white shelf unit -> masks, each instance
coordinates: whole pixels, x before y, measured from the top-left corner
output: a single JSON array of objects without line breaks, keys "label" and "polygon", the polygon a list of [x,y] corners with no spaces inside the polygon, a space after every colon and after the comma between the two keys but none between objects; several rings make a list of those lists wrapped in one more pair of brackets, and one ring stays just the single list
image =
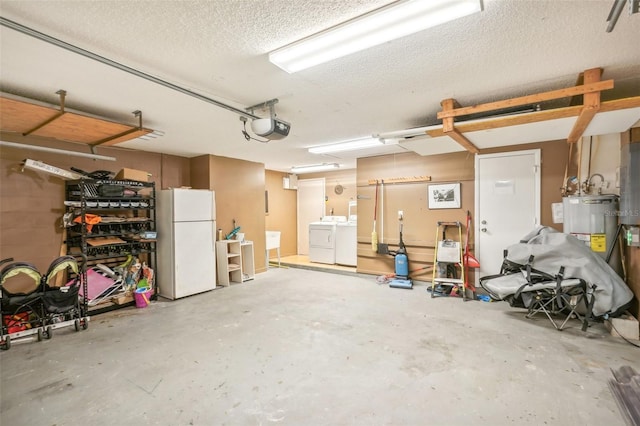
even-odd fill
[{"label": "white shelf unit", "polygon": [[229,286],[232,282],[237,283],[242,282],[242,258],[240,241],[234,240],[221,240],[216,242],[216,254],[218,269],[218,281],[221,286]]},{"label": "white shelf unit", "polygon": [[223,286],[228,286],[232,283],[239,283],[250,280],[255,278],[255,270],[253,242],[241,242],[237,240],[221,240],[216,242],[216,246],[218,271],[218,283]]},{"label": "white shelf unit", "polygon": [[246,281],[251,280],[255,278],[255,272],[254,251],[253,242],[249,241],[245,241],[240,244],[241,252],[241,263],[242,281]]}]

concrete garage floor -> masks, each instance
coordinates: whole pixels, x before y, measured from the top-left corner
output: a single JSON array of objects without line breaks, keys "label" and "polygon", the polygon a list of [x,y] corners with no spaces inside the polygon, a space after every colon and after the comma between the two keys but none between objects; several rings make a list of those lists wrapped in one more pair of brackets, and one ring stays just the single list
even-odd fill
[{"label": "concrete garage floor", "polygon": [[510,308],[506,303],[466,302],[451,298],[431,299],[424,285],[407,291],[376,284],[374,276],[355,277],[299,269],[270,269],[255,280],[177,301],[160,301],[145,309],[128,308],[92,318],[88,331],[76,332],[71,328],[57,330],[51,341],[16,344],[1,354],[1,425],[346,425],[510,425],[514,424],[601,425],[624,425],[607,383],[613,369],[627,364],[640,371],[640,350],[608,335],[600,323],[581,333],[577,320],[565,331],[557,332],[545,318],[526,320],[522,311]]}]

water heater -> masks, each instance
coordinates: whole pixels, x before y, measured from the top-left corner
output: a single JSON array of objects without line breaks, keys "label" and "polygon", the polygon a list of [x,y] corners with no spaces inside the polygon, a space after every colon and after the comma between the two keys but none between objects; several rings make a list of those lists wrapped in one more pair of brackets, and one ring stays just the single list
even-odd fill
[{"label": "water heater", "polygon": [[585,196],[571,196],[563,198],[563,232],[575,236],[603,258],[606,259],[606,255],[611,246],[616,243],[615,239],[617,229],[619,208],[617,195],[587,195]]}]

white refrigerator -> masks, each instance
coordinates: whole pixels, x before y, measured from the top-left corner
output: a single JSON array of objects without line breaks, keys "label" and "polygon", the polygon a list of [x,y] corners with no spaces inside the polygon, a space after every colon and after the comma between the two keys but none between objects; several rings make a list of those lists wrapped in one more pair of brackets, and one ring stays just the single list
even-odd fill
[{"label": "white refrigerator", "polygon": [[157,214],[158,267],[157,282],[160,296],[173,300],[211,290],[216,287],[216,270],[215,241],[216,223],[215,192],[208,190],[176,188],[158,191]]}]

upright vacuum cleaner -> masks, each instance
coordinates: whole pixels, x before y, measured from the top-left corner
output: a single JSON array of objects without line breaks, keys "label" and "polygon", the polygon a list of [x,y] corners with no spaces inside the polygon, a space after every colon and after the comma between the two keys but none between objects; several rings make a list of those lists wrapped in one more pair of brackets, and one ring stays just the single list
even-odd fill
[{"label": "upright vacuum cleaner", "polygon": [[403,242],[403,238],[402,229],[403,225],[401,220],[400,225],[400,229],[399,248],[394,252],[388,252],[394,256],[395,272],[395,278],[389,281],[389,286],[395,288],[412,289],[412,282],[409,278],[409,269],[408,258],[405,246]]}]

